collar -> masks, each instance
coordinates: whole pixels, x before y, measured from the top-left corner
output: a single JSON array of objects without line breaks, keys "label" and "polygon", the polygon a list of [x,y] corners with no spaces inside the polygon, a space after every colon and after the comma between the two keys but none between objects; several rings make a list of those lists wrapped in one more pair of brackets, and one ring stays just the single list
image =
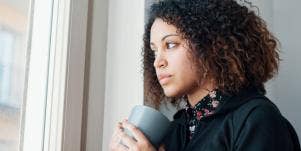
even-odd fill
[{"label": "collar", "polygon": [[216,110],[226,97],[221,92],[217,90],[212,90],[214,91],[211,91],[203,98],[193,107],[189,104],[188,100],[186,100],[186,105],[185,110],[188,117],[193,121],[198,121],[203,118],[214,114]]},{"label": "collar", "polygon": [[212,116],[214,115],[216,110],[223,101],[224,97],[222,93],[221,92],[217,90],[212,90],[214,91],[211,91],[193,107],[190,105],[188,101],[185,109],[187,118],[188,126],[189,133],[187,133],[187,137],[191,140],[195,132],[195,129],[199,126],[200,122],[200,120],[206,117]]}]

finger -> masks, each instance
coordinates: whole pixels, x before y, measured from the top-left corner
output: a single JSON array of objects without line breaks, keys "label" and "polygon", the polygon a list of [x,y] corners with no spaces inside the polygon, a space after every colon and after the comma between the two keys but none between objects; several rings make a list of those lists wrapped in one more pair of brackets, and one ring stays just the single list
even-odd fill
[{"label": "finger", "polygon": [[123,121],[122,124],[122,126],[132,132],[132,133],[134,137],[137,141],[144,141],[148,140],[140,130],[135,126],[127,121]]},{"label": "finger", "polygon": [[122,123],[120,121],[115,128],[114,133],[113,131],[112,140],[111,138],[112,142],[119,143],[120,139],[119,133],[123,131]]},{"label": "finger", "polygon": [[122,126],[122,122],[118,122],[115,128],[114,127],[113,135],[116,134],[117,131],[123,128]]},{"label": "finger", "polygon": [[126,146],[121,143],[120,139],[119,138],[118,142],[109,143],[111,144],[109,146],[111,151],[119,151],[128,150],[128,148]]},{"label": "finger", "polygon": [[115,147],[114,148],[113,150],[122,151],[128,151],[128,147],[127,147],[124,145],[120,143]]},{"label": "finger", "polygon": [[121,143],[128,147],[133,146],[136,144],[136,141],[131,137],[124,132],[122,130],[119,134],[119,137],[122,139],[119,141],[123,142]]}]

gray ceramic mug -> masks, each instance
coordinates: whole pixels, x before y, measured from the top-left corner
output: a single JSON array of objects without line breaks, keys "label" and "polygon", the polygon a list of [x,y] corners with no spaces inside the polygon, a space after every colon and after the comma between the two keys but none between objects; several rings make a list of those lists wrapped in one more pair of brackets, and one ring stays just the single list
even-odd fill
[{"label": "gray ceramic mug", "polygon": [[[150,142],[154,147],[159,148],[167,131],[170,124],[170,123],[169,119],[160,112],[150,107],[142,105],[136,105],[132,110],[130,115],[128,119],[129,122],[136,126],[139,130],[143,132]],[[133,137],[131,133],[127,130],[124,131],[129,135]]]}]

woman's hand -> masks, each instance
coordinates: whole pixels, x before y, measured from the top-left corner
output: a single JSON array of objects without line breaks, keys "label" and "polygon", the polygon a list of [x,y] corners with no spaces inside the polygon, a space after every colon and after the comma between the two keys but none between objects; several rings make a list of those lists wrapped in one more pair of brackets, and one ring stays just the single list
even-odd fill
[{"label": "woman's hand", "polygon": [[[113,151],[156,151],[156,150],[144,135],[137,127],[130,123],[126,120],[125,119],[122,123],[118,123],[118,124],[113,134],[110,144],[110,150]],[[124,128],[125,129],[129,130],[132,134],[134,138],[131,137],[124,132]],[[163,147],[160,147],[159,151],[164,151]]]}]

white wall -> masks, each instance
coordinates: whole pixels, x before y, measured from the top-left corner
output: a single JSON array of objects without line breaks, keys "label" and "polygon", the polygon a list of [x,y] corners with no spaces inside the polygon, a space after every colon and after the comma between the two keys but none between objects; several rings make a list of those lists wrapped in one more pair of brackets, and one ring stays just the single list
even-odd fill
[{"label": "white wall", "polygon": [[300,7],[301,5],[301,0],[274,0],[273,8],[273,28],[276,35],[279,39],[282,45],[281,50],[282,51],[281,56],[283,60],[281,63],[279,75],[274,82],[274,95],[275,99],[274,101],[278,106],[282,112],[294,126],[298,134],[299,138],[301,138],[301,114],[300,110],[301,106],[300,94],[301,86],[301,80],[300,82],[301,74],[301,58],[301,42],[300,38],[301,34],[301,21],[300,17],[301,11]]},{"label": "white wall", "polygon": [[144,0],[109,0],[108,34],[107,53],[106,77],[105,100],[103,139],[103,145],[102,150],[104,151],[108,150],[108,146],[113,130],[117,123],[128,116],[131,108],[135,105],[139,104],[143,104],[143,85],[141,63],[141,57],[142,39],[144,28]]},{"label": "white wall", "polygon": [[98,151],[102,150],[103,120],[104,109],[105,87],[105,75],[107,39],[108,9],[108,0],[90,0],[89,3],[88,21],[87,42],[86,66],[85,81],[85,96],[83,125],[82,144],[82,150],[91,151]]},{"label": "white wall", "polygon": [[89,15],[87,41],[86,75],[85,78],[86,83],[85,88],[85,104],[84,109],[86,113],[84,117],[83,131],[87,131],[82,136],[82,150],[93,151],[108,150],[108,145],[114,128],[118,122],[127,117],[132,107],[138,104],[143,104],[143,85],[141,63],[141,59],[142,37],[144,29],[144,1],[138,0],[90,0],[89,9]]}]

